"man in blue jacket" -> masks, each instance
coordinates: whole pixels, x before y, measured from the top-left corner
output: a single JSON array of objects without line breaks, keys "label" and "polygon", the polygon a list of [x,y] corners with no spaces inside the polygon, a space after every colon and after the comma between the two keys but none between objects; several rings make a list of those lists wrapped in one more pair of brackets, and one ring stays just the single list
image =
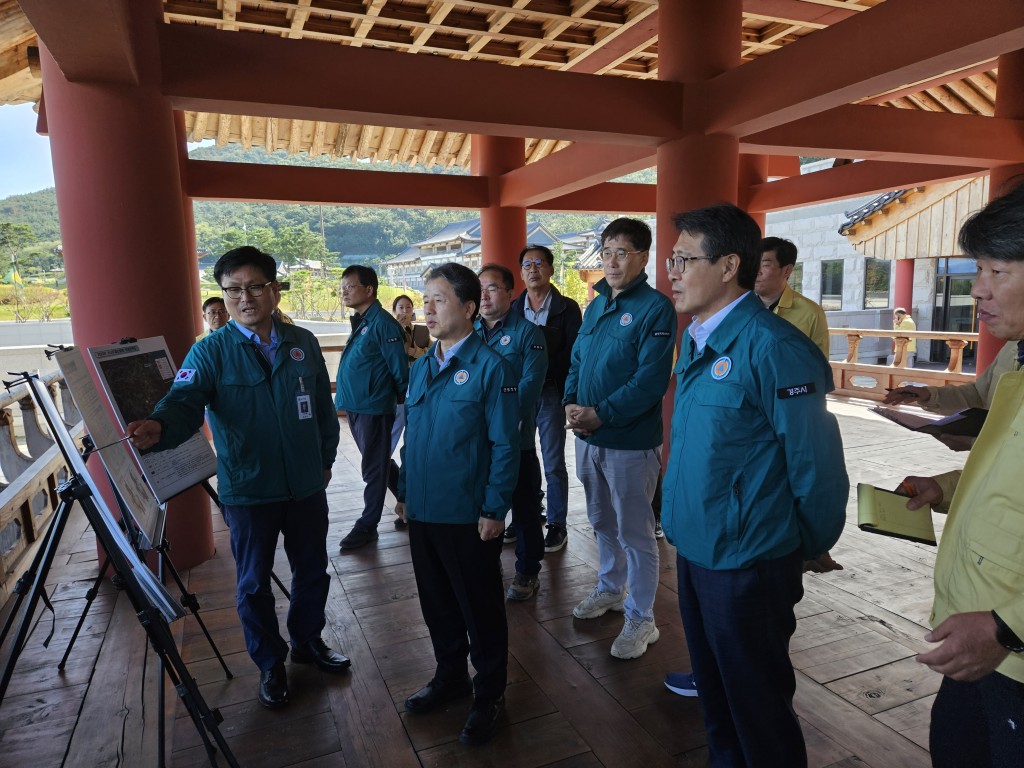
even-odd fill
[{"label": "man in blue jacket", "polygon": [[[508,638],[500,564],[501,538],[516,482],[519,459],[519,414],[517,382],[510,365],[473,332],[473,322],[482,298],[479,278],[465,266],[451,263],[430,270],[424,289],[424,316],[435,345],[412,366],[406,405],[407,424],[396,511],[408,521],[410,548],[422,612],[430,634],[437,665],[432,681],[405,701],[407,711],[418,714],[474,692],[474,703],[459,737],[464,743],[477,744],[491,739],[503,709],[507,672]],[[467,654],[477,672],[471,684],[467,674]]]},{"label": "man in blue jacket", "polygon": [[514,280],[512,272],[504,266],[488,263],[479,272],[482,293],[480,316],[475,324],[476,331],[490,348],[502,355],[511,365],[517,380],[520,415],[520,445],[518,478],[512,497],[512,527],[516,535],[516,574],[506,594],[507,599],[521,601],[534,596],[539,588],[539,574],[544,553],[544,543],[542,523],[540,466],[536,451],[536,416],[537,404],[546,376],[548,361],[544,336],[536,326],[510,310]]},{"label": "man in blue jacket", "polygon": [[354,311],[351,320],[351,332],[342,354],[337,373],[335,404],[338,410],[345,411],[351,433],[361,456],[361,472],[364,485],[364,512],[340,543],[341,550],[356,549],[376,540],[387,489],[397,492],[398,468],[391,459],[391,435],[398,400],[406,392],[409,369],[403,329],[395,318],[383,309],[377,297],[378,279],[374,269],[354,264],[345,269],[342,275],[341,287],[344,303]]},{"label": "man in blue jacket", "polygon": [[802,562],[819,557],[836,542],[843,527],[849,488],[838,425],[826,407],[825,394],[833,388],[831,371],[823,355],[800,330],[767,310],[753,291],[760,258],[760,227],[742,210],[725,204],[677,215],[678,241],[667,263],[676,310],[693,321],[685,332],[678,362],[669,460],[664,481],[663,523],[667,537],[676,546],[680,609],[706,726],[712,765],[806,766],[806,748],[792,704],[796,683],[787,649],[796,625],[794,606],[802,598]]},{"label": "man in blue jacket", "polygon": [[564,410],[562,401],[573,348],[583,318],[578,302],[561,294],[552,283],[554,257],[550,249],[541,245],[526,245],[519,254],[520,268],[527,289],[512,302],[512,310],[542,328],[548,353],[548,371],[536,409],[536,420],[547,490],[547,531],[544,541],[545,552],[557,552],[565,547],[567,539],[568,478],[565,456],[566,435]]},{"label": "man in blue jacket", "polygon": [[610,647],[612,656],[624,659],[638,658],[660,637],[652,612],[659,578],[659,558],[651,504],[661,466],[662,423],[661,406],[670,375],[676,317],[670,300],[648,284],[645,270],[652,238],[650,228],[640,220],[621,218],[610,223],[602,233],[602,259],[605,277],[595,285],[596,297],[586,310],[573,352],[563,400],[567,422],[576,434],[577,474],[585,489],[588,517],[597,535],[600,581],[572,613],[579,619],[597,618],[610,610],[625,612],[623,629]]},{"label": "man in blue jacket", "polygon": [[278,536],[282,533],[293,579],[287,623],[293,662],[313,664],[326,672],[340,673],[349,667],[349,659],[327,647],[322,638],[329,584],[326,542],[328,515],[325,489],[330,480],[339,440],[339,425],[331,399],[329,378],[319,344],[311,333],[294,325],[275,322],[272,316],[281,298],[274,258],[247,245],[224,254],[215,265],[214,276],[222,290],[231,320],[226,327],[195,344],[186,356],[170,390],[147,419],[130,423],[125,430],[137,448],[160,450],[176,447],[198,431],[207,413],[218,457],[218,489],[224,517],[229,526],[237,577],[237,607],[250,656],[261,671],[258,693],[260,704],[276,710],[290,700],[284,663],[289,647],[280,634],[270,580]]}]

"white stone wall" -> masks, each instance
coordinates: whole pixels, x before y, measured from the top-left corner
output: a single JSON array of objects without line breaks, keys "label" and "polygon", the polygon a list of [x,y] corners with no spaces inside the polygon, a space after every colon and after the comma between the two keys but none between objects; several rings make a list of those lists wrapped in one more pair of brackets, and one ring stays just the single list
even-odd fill
[{"label": "white stone wall", "polygon": [[[766,235],[785,238],[794,242],[799,250],[798,262],[803,265],[801,293],[818,302],[821,298],[821,261],[844,260],[842,311],[827,312],[830,327],[891,328],[891,308],[864,310],[864,288],[866,261],[837,230],[847,218],[846,213],[875,198],[871,195],[784,211],[769,213],[767,217]],[[934,259],[918,259],[915,264],[912,316],[920,330],[930,330],[933,316],[936,263]],[[873,341],[864,339],[860,348],[862,361],[869,362],[888,353],[888,343],[884,340]],[[832,336],[832,359],[844,359],[847,347],[842,336]],[[896,270],[893,264],[890,281],[890,305],[894,295]],[[829,167],[831,160],[804,166],[804,172],[819,167]]]}]

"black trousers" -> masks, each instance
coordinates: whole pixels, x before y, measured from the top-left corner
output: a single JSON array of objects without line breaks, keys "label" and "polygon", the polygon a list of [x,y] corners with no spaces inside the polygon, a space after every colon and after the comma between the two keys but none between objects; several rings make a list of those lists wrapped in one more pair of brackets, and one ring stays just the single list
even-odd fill
[{"label": "black trousers", "polygon": [[508,634],[502,578],[500,570],[501,536],[486,542],[481,540],[476,524],[444,524],[409,521],[410,547],[422,612],[429,631],[437,664],[435,679],[448,682],[467,675],[467,656],[477,672],[473,679],[476,701],[487,705],[503,695],[507,681]]},{"label": "black trousers", "polygon": [[976,681],[963,682],[944,677],[932,709],[929,745],[934,768],[1013,768],[1024,764],[1024,683],[1018,682],[997,672],[993,672]]},{"label": "black trousers", "polygon": [[391,490],[397,497],[398,466],[391,459],[391,431],[396,417],[392,414],[385,415],[348,413],[347,418],[352,436],[361,454],[361,475],[365,484],[364,495],[364,511],[354,527],[364,530],[375,530],[380,521],[387,490]]},{"label": "black trousers", "polygon": [[512,527],[517,531],[516,552],[516,572],[529,576],[536,576],[541,569],[541,561],[544,556],[544,541],[541,500],[541,474],[539,462],[535,448],[520,451],[519,475],[512,497]]},{"label": "black trousers", "polygon": [[802,559],[798,550],[784,557],[757,562],[743,569],[709,571],[677,555],[680,609],[706,729],[712,768],[806,768],[806,749],[800,725],[792,705],[795,689],[795,677],[788,653],[790,639],[797,626],[793,608],[802,596]]}]

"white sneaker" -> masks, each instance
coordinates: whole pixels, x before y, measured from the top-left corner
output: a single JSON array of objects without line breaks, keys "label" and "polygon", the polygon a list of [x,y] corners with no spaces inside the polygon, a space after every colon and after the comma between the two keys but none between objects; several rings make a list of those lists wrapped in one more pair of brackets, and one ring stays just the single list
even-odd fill
[{"label": "white sneaker", "polygon": [[600,617],[609,611],[622,611],[627,592],[619,594],[600,591],[599,587],[595,586],[589,595],[574,608],[573,615],[579,619],[588,619]]},{"label": "white sneaker", "polygon": [[646,652],[648,645],[656,642],[660,638],[660,633],[653,620],[637,622],[626,616],[623,628],[613,643],[611,649],[611,656],[622,659],[632,659],[640,657]]}]

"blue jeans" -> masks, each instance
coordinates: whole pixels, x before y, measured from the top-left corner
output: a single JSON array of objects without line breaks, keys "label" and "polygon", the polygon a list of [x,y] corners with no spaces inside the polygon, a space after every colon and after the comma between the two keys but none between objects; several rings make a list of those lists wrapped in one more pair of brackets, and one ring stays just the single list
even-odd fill
[{"label": "blue jeans", "polygon": [[390,455],[393,455],[406,426],[405,409],[405,404],[398,404],[396,410],[395,419],[391,434],[391,450]]},{"label": "blue jeans", "polygon": [[291,598],[287,619],[287,626],[292,646],[300,646],[318,637],[325,625],[325,610],[330,580],[327,573],[328,561],[326,547],[328,512],[325,490],[298,501],[287,501],[251,506],[223,505],[223,515],[230,528],[231,549],[236,563],[237,588],[236,601],[248,653],[261,671],[267,671],[287,656],[288,646],[281,637],[271,585],[271,574],[279,533],[284,535],[284,547],[292,573]]},{"label": "blue jeans", "polygon": [[789,641],[796,627],[794,607],[803,596],[801,552],[795,551],[784,557],[759,561],[744,569],[714,570],[703,568],[677,555],[678,600],[694,675],[698,685],[712,768],[806,768],[807,762],[805,743],[793,705],[796,681],[789,655]]},{"label": "blue jeans", "polygon": [[597,537],[599,560],[599,589],[604,592],[621,594],[629,586],[630,591],[624,605],[625,614],[636,622],[653,619],[653,606],[659,579],[659,555],[651,504],[661,466],[660,447],[646,450],[623,450],[592,446],[577,437],[576,442],[577,475],[585,489],[588,517]]},{"label": "blue jeans", "polygon": [[537,405],[536,419],[547,488],[547,519],[550,524],[556,524],[565,527],[567,518],[568,492],[568,475],[565,458],[566,431],[565,426],[565,412],[557,386],[548,383],[543,389]]}]

